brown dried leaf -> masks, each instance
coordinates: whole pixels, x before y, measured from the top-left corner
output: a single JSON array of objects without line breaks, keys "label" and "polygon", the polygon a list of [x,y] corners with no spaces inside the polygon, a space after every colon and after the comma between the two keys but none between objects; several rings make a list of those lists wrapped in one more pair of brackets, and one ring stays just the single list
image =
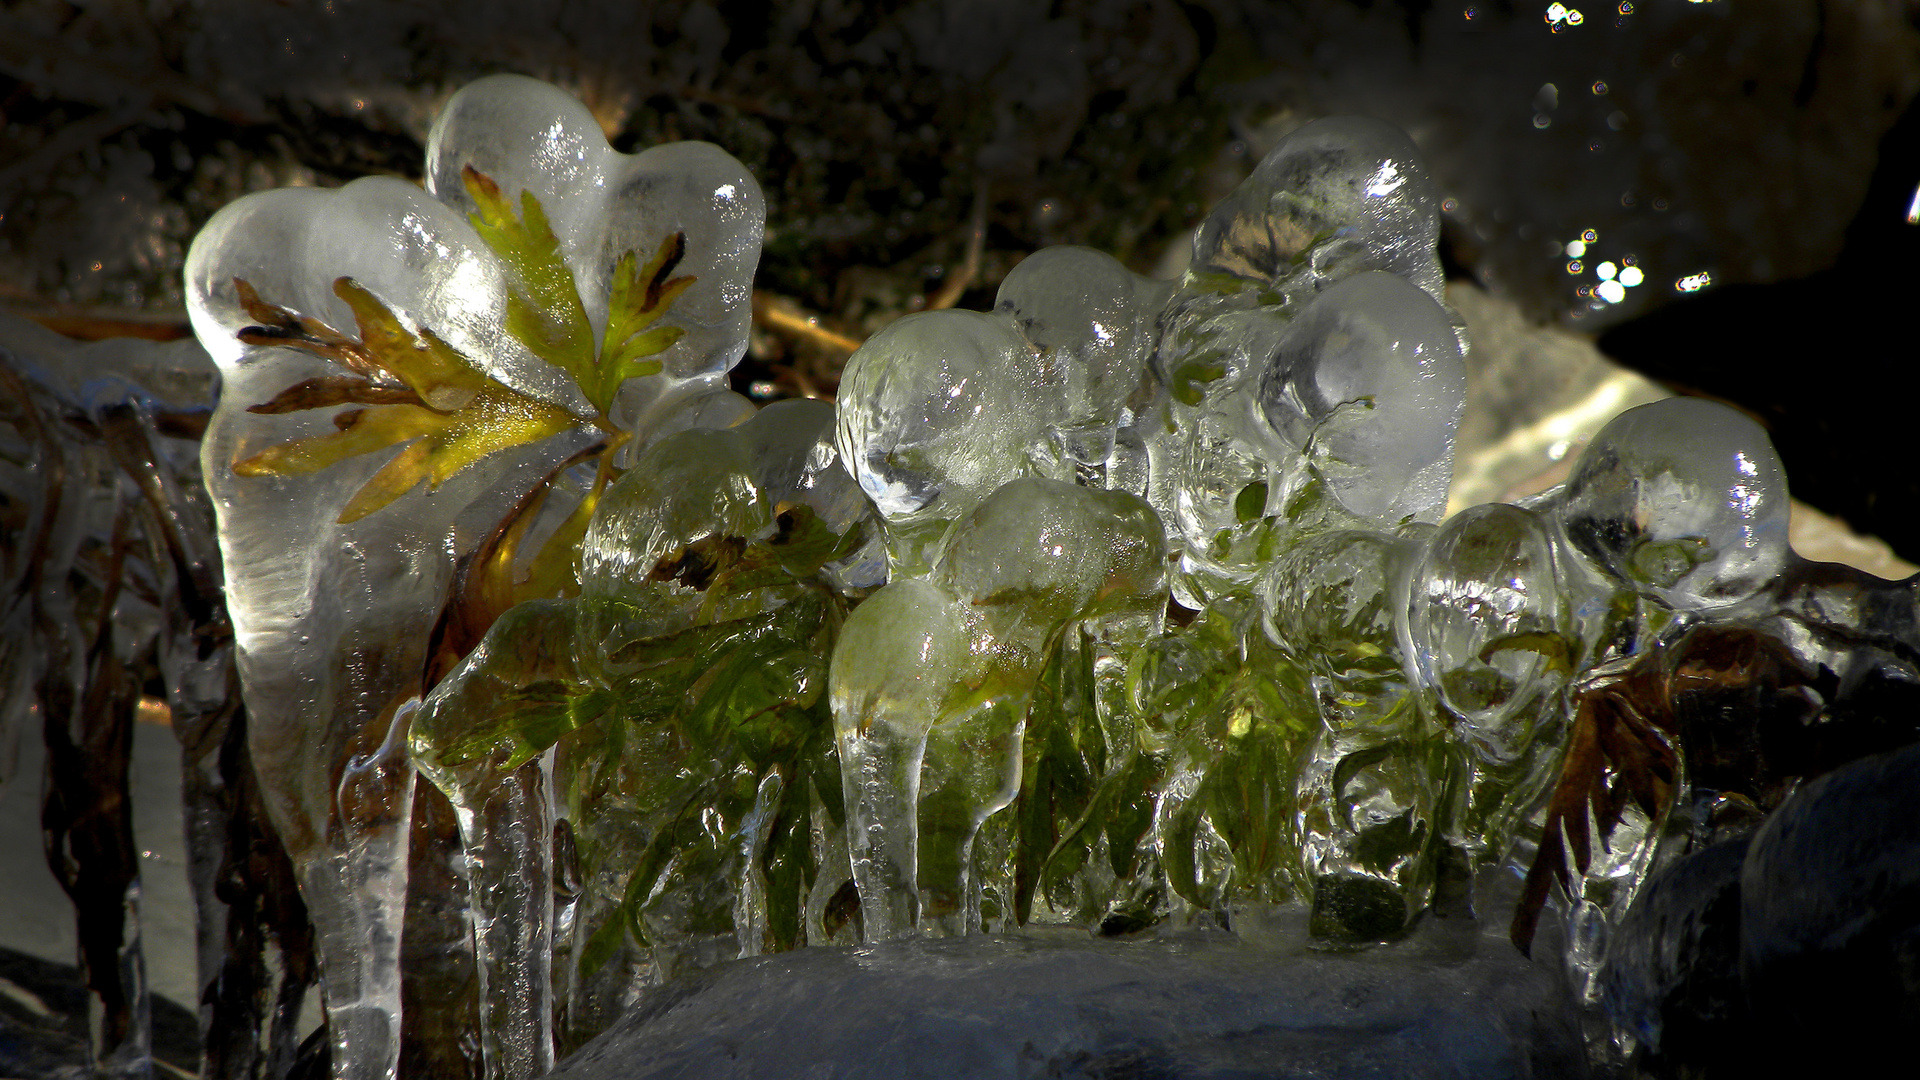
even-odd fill
[{"label": "brown dried leaf", "polygon": [[1576,876],[1585,874],[1592,863],[1591,836],[1606,844],[1631,804],[1656,820],[1670,806],[1680,777],[1680,761],[1661,665],[1664,657],[1657,651],[1642,657],[1629,671],[1596,677],[1576,692],[1576,712],[1560,777],[1551,794],[1539,849],[1525,879],[1509,937],[1524,952],[1529,952],[1545,902],[1554,885],[1571,894]]},{"label": "brown dried leaf", "polygon": [[320,376],[300,382],[282,391],[269,401],[249,407],[247,411],[258,414],[280,414],[344,404],[373,405],[403,404],[425,406],[418,394],[408,387],[376,384],[357,376]]},{"label": "brown dried leaf", "polygon": [[380,376],[382,370],[371,354],[362,346],[321,321],[263,301],[249,282],[237,276],[234,281],[242,308],[260,324],[240,329],[235,335],[242,343],[261,346],[285,346],[299,349],[345,367],[360,375],[370,378]]}]

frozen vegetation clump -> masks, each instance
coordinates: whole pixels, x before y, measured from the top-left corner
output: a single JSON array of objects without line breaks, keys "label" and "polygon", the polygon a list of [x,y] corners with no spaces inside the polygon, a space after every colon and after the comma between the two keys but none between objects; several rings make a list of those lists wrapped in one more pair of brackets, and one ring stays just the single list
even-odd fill
[{"label": "frozen vegetation clump", "polygon": [[1730,408],[1670,400],[1624,413],[1583,452],[1567,484],[1520,505],[1480,505],[1443,520],[1465,383],[1461,322],[1443,305],[1434,186],[1407,136],[1374,120],[1319,120],[1289,135],[1201,225],[1183,278],[1151,281],[1084,247],[1040,250],[1006,277],[993,310],[912,314],[876,333],[849,361],[838,400],[752,405],[724,388],[744,348],[763,216],[755,181],[716,147],[688,143],[614,154],[582,106],[549,86],[504,76],[462,90],[433,129],[425,191],[391,179],[254,196],[218,215],[188,261],[194,321],[226,381],[205,445],[256,766],[316,924],[338,1077],[389,1076],[402,1049],[401,990],[410,842],[458,850],[480,985],[470,1017],[448,996],[443,1037],[473,1037],[489,1077],[531,1077],[608,1024],[650,984],[725,960],[803,946],[1067,925],[1113,935],[1159,926],[1228,926],[1251,905],[1300,905],[1321,940],[1349,945],[1399,938],[1449,889],[1486,906],[1500,878],[1519,880],[1512,937],[1526,949],[1544,910],[1562,911],[1576,986],[1590,996],[1609,933],[1693,805],[1675,696],[1731,636],[1754,635],[1799,669],[1874,671],[1913,653],[1913,588],[1799,562],[1786,545],[1786,481],[1763,431]]}]

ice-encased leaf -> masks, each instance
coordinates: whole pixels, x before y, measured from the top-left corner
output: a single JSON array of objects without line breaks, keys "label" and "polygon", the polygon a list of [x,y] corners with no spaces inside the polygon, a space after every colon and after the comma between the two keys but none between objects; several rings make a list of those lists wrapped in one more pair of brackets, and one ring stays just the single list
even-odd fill
[{"label": "ice-encased leaf", "polygon": [[[746,344],[748,283],[759,248],[763,215],[759,190],[738,163],[713,146],[662,147],[637,156],[615,155],[578,101],[533,81],[505,77],[456,98],[431,137],[428,190],[391,178],[365,179],[333,191],[289,190],[250,196],[217,213],[188,254],[187,288],[194,329],[223,370],[225,392],[202,449],[217,508],[255,761],[281,834],[301,870],[316,924],[337,1040],[355,1056],[335,1060],[340,1075],[390,1072],[397,1049],[397,927],[379,923],[398,901],[381,890],[404,878],[404,807],[348,821],[335,791],[340,761],[380,744],[400,700],[419,689],[428,638],[457,555],[493,531],[505,512],[559,463],[594,440],[595,402],[571,375],[581,350],[542,348],[567,365],[557,368],[528,347],[530,311],[565,305],[564,289],[528,289],[530,271],[553,285],[571,274],[593,346],[607,329],[610,284],[624,256],[653,260],[667,239],[684,234],[686,256],[674,270],[699,279],[676,298],[671,315],[614,343],[612,379],[644,371],[637,349],[668,345],[668,325],[685,332],[663,353],[660,377],[628,380],[611,423],[628,431],[683,399],[710,393]],[[344,276],[391,312],[393,326],[421,342],[442,343],[484,375],[565,421],[570,433],[484,456],[434,489],[420,484],[377,514],[341,524],[341,512],[396,451],[370,452],[303,476],[236,476],[230,463],[332,429],[327,408],[247,413],[310,380],[341,376],[331,357],[237,339],[260,321],[235,282],[246,279],[265,302],[330,327],[346,327],[357,314],[330,286]],[[478,208],[462,179],[469,169],[493,179],[510,211],[491,215],[501,230],[517,218],[536,266],[510,267],[469,218]],[[451,465],[490,446],[479,432],[444,460]],[[426,463],[403,461],[390,477],[398,483]],[[400,403],[347,401],[371,409]]]},{"label": "ice-encased leaf", "polygon": [[1439,196],[1418,150],[1404,133],[1384,121],[1342,116],[1310,122],[1284,138],[1229,197],[1213,209],[1195,236],[1192,269],[1270,283],[1307,268],[1317,289],[1361,271],[1380,270],[1402,276],[1439,301],[1445,286],[1435,247],[1439,229]]},{"label": "ice-encased leaf", "polygon": [[[427,329],[489,377],[535,400],[585,406],[564,378],[499,332],[507,289],[500,265],[461,216],[402,181],[372,177],[332,191],[280,190],[248,197],[221,210],[194,242],[187,263],[190,310],[197,334],[223,370],[223,395],[202,447],[204,472],[219,514],[227,587],[252,714],[250,730],[259,759],[309,776],[274,785],[280,824],[293,851],[318,842],[333,796],[333,781],[301,764],[331,759],[388,701],[418,684],[417,660],[452,567],[444,555],[464,514],[477,533],[586,436],[506,451],[430,490],[405,495],[391,512],[340,524],[341,513],[390,455],[372,453],[302,476],[237,476],[231,465],[271,447],[338,431],[325,409],[261,415],[247,410],[310,378],[338,374],[340,367],[301,350],[244,344],[237,335],[260,322],[238,279],[282,308],[339,328],[359,322],[350,298],[360,293],[378,297],[400,327],[420,340]],[[343,298],[334,286],[344,276],[358,287]],[[358,651],[382,657],[377,664],[347,660]]]},{"label": "ice-encased leaf", "polygon": [[1465,369],[1457,338],[1446,313],[1433,298],[1393,274],[1367,271],[1337,283],[1318,295],[1293,322],[1266,371],[1259,390],[1263,412],[1284,443],[1312,454],[1335,495],[1353,513],[1389,524],[1405,519],[1436,521],[1443,510],[1452,470],[1452,440],[1465,397]]},{"label": "ice-encased leaf", "polygon": [[1729,407],[1695,398],[1672,398],[1631,409],[1609,423],[1582,454],[1555,508],[1574,547],[1619,579],[1678,608],[1705,609],[1736,603],[1754,593],[1781,571],[1791,553],[1787,539],[1789,500],[1784,470],[1763,428]]},{"label": "ice-encased leaf", "polygon": [[1402,668],[1395,643],[1398,635],[1396,600],[1408,554],[1405,543],[1388,534],[1341,529],[1311,537],[1274,562],[1257,583],[1268,634],[1276,645],[1324,676],[1365,681],[1400,678]]},{"label": "ice-encased leaf", "polygon": [[764,229],[765,201],[758,183],[736,159],[709,143],[685,142],[656,146],[632,155],[613,151],[590,111],[575,98],[544,82],[516,75],[494,75],[469,84],[448,101],[428,137],[426,191],[464,212],[478,210],[461,177],[468,165],[491,178],[509,199],[531,192],[543,207],[563,261],[572,274],[595,339],[608,338],[610,297],[619,286],[617,270],[629,251],[642,260],[654,258],[671,236],[684,234],[683,255],[671,272],[694,279],[661,324],[685,331],[656,356],[663,366],[661,377],[629,381],[620,393],[614,416],[623,427],[647,424],[649,415],[691,391],[722,385],[725,373],[744,353],[751,317],[749,296]]}]

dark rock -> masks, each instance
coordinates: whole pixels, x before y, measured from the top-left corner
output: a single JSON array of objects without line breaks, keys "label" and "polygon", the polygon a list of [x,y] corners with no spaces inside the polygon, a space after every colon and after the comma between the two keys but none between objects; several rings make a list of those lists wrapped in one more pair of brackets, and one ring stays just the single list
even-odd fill
[{"label": "dark rock", "polygon": [[1779,1064],[1801,1061],[1829,1066],[1841,1060],[1864,1060],[1879,1051],[1910,1055],[1912,1034],[1920,1024],[1920,748],[1920,744],[1858,761],[1815,779],[1791,796],[1755,835],[1741,877],[1741,970],[1753,1016],[1756,1053]]},{"label": "dark rock", "polygon": [[1731,1051],[1742,1044],[1746,1011],[1740,976],[1740,880],[1750,838],[1743,837],[1708,846],[1653,874],[1610,940],[1602,984],[1602,1002],[1615,1023],[1629,1031],[1641,1045],[1648,1070],[1661,1075],[1676,1068],[1705,1067],[1727,1062]]},{"label": "dark rock", "polygon": [[1586,1059],[1577,1023],[1557,976],[1469,924],[1430,924],[1399,945],[1349,952],[1312,951],[1300,926],[1284,933],[1200,934],[1136,941],[1005,938],[899,942],[864,948],[816,948],[723,966],[653,993],[620,1023],[573,1056],[553,1076],[570,1080],[637,1080],[644,1077],[1154,1077],[1560,1077],[1585,1075]]},{"label": "dark rock", "polygon": [[[84,979],[74,966],[57,964],[8,949],[0,949],[0,1075],[15,1080],[52,1080],[86,1074],[88,1036],[88,997]],[[152,1055],[180,1074],[192,1074],[200,1064],[198,1022],[193,1012],[163,997],[149,998]]]}]

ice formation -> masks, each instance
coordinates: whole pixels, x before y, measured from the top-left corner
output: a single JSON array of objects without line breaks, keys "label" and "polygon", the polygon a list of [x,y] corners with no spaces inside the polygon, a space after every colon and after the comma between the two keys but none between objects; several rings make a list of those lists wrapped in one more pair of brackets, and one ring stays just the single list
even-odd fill
[{"label": "ice formation", "polygon": [[1156,282],[1086,248],[1041,250],[1007,276],[993,310],[912,314],[876,333],[849,361],[837,404],[786,402],[755,411],[720,382],[743,348],[761,208],[752,179],[716,148],[684,145],[615,155],[578,102],[527,79],[492,78],[461,92],[433,130],[426,192],[389,180],[250,197],[215,218],[189,260],[195,325],[228,380],[206,447],[258,764],[318,924],[338,1076],[391,1075],[398,1050],[398,935],[414,766],[453,801],[467,858],[487,1076],[528,1078],[612,1020],[640,988],[693,967],[795,946],[1068,924],[1115,933],[1167,923],[1230,922],[1249,904],[1303,904],[1318,936],[1358,944],[1405,934],[1448,874],[1491,879],[1532,853],[1515,937],[1524,945],[1555,888],[1571,903],[1569,960],[1585,988],[1686,787],[1677,719],[1644,703],[1710,626],[1776,626],[1817,664],[1856,663],[1827,628],[1876,589],[1906,590],[1907,606],[1873,602],[1872,641],[1913,641],[1912,588],[1809,573],[1785,545],[1785,479],[1762,431],[1721,405],[1669,400],[1624,413],[1583,452],[1567,485],[1520,506],[1481,505],[1442,521],[1465,380],[1459,322],[1442,303],[1435,190],[1409,139],[1375,120],[1319,120],[1287,137],[1201,226],[1183,278]]},{"label": "ice formation", "polygon": [[[338,1077],[391,1076],[399,1058],[400,916],[404,898],[413,767],[405,751],[403,704],[419,692],[430,640],[458,560],[549,472],[592,443],[660,427],[674,410],[724,389],[724,374],[745,348],[748,283],[757,260],[764,213],[759,187],[737,162],[711,145],[681,144],[630,155],[613,152],[585,106],[543,83],[505,75],[474,83],[452,99],[430,134],[426,190],[389,178],[365,178],[336,191],[284,190],[248,197],[220,211],[194,243],[186,268],[193,326],[222,369],[225,390],[204,444],[205,471],[215,503],[256,765],[267,783],[275,823],[294,858],[317,931]],[[494,1049],[522,1072],[551,1065],[551,1039],[519,1032]],[[547,1015],[540,977],[519,988],[488,987],[502,1009]],[[529,779],[528,800],[547,798],[543,785]]]}]

